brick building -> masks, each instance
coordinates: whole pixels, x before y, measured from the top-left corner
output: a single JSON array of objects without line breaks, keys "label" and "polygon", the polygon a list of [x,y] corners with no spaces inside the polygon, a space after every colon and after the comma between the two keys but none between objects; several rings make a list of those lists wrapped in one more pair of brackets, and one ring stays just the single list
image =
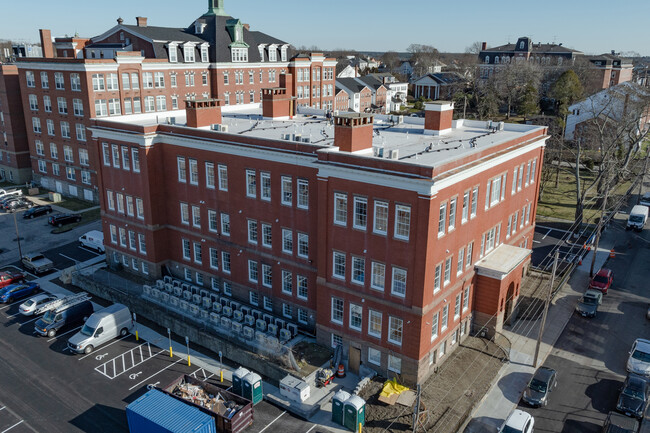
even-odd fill
[{"label": "brick building", "polygon": [[612,51],[612,54],[603,54],[599,56],[589,58],[589,60],[597,72],[591,78],[591,82],[587,84],[587,87],[595,90],[606,89],[612,86],[615,86],[624,82],[631,81],[633,76],[633,64],[630,59],[624,58]]},{"label": "brick building", "polygon": [[[469,332],[471,324],[498,329],[513,315],[521,279],[529,263],[546,128],[528,125],[492,124],[476,121],[452,120],[453,105],[443,102],[427,104],[425,120],[408,118],[406,124],[375,123],[372,115],[348,113],[335,116],[332,126],[322,117],[289,117],[292,101],[283,89],[265,90],[262,116],[257,112],[222,113],[219,101],[197,101],[188,106],[186,119],[179,115],[174,126],[145,119],[96,119],[91,129],[101,153],[100,190],[107,260],[151,277],[159,277],[163,270],[257,309],[265,310],[316,335],[321,344],[342,345],[350,370],[358,371],[360,362],[384,374],[398,374],[409,383],[424,380]],[[227,132],[202,128],[216,122],[227,127]]]},{"label": "brick building", "polygon": [[23,114],[23,103],[20,93],[18,70],[16,66],[11,64],[0,64],[0,136],[2,146],[0,150],[0,179],[18,184],[27,182],[31,180],[31,166],[25,121]]},{"label": "brick building", "polygon": [[92,118],[115,117],[134,117],[155,113],[162,118],[173,117],[185,109],[184,100],[212,98],[221,99],[225,112],[260,106],[263,88],[278,87],[280,74],[289,73],[293,78],[288,84],[290,93],[296,97],[295,106],[309,106],[315,108],[333,108],[335,83],[334,72],[336,62],[320,54],[292,56],[290,44],[257,31],[253,31],[239,20],[225,14],[222,0],[209,0],[209,10],[186,28],[149,27],[147,18],[137,17],[137,25],[127,25],[119,18],[116,26],[94,38],[58,38],[52,41],[48,31],[41,31],[44,57],[36,59],[20,59],[16,62],[19,71],[22,100],[25,107],[25,120],[31,156],[31,166],[35,180],[45,187],[64,194],[88,200],[98,200],[97,166],[99,159],[94,146],[89,146],[86,131]]}]

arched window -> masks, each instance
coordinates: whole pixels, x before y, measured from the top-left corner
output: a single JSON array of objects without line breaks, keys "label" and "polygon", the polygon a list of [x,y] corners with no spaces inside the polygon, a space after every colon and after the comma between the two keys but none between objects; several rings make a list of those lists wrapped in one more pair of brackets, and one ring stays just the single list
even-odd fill
[{"label": "arched window", "polygon": [[494,62],[495,64],[499,64],[500,58],[499,60],[499,56],[495,56]]},{"label": "arched window", "polygon": [[524,41],[520,41],[520,45],[519,47],[520,49],[524,49],[525,43]]},{"label": "arched window", "polygon": [[490,57],[488,56],[486,56],[484,60],[484,61],[486,64],[490,63]]},{"label": "arched window", "polygon": [[558,57],[557,62],[558,66],[561,66],[563,62],[563,58],[562,57]]}]

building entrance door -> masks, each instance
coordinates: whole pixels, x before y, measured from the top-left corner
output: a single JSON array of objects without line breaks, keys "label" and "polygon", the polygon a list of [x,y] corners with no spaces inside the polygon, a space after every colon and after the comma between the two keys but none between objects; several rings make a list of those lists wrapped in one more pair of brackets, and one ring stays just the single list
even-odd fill
[{"label": "building entrance door", "polygon": [[507,291],[504,315],[504,324],[511,324],[509,323],[511,316],[513,307],[514,287],[514,281],[509,286]]},{"label": "building entrance door", "polygon": [[350,346],[349,349],[349,368],[351,372],[357,375],[359,374],[360,360],[361,354],[360,349]]},{"label": "building entrance door", "polygon": [[55,184],[55,186],[56,192],[61,193],[63,193],[62,183],[60,181],[56,181]]}]

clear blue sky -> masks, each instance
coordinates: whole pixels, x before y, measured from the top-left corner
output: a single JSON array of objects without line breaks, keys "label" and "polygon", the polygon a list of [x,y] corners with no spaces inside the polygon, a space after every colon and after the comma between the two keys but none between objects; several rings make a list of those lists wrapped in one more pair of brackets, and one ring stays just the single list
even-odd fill
[{"label": "clear blue sky", "polygon": [[[475,41],[485,41],[492,46],[501,45],[520,36],[530,36],[536,42],[557,42],[589,54],[598,54],[615,50],[623,52],[635,51],[643,55],[650,55],[650,0],[625,0],[621,2],[598,0],[547,0],[538,2],[503,0],[493,1],[477,0],[451,1],[421,0],[399,1],[377,0],[370,1],[350,0],[308,1],[300,0],[224,0],[227,13],[258,30],[282,39],[296,46],[317,46],[325,51],[340,48],[373,51],[404,51],[412,43],[432,45],[441,51],[461,52]],[[6,1],[0,23],[0,39],[16,39],[37,42],[39,28],[50,28],[54,36],[73,35],[76,31],[81,36],[95,36],[112,27],[119,15],[129,24],[135,24],[135,15],[149,17],[149,24],[156,26],[186,27],[207,10],[208,0],[112,0],[106,3],[84,0],[38,0],[31,2]]]}]

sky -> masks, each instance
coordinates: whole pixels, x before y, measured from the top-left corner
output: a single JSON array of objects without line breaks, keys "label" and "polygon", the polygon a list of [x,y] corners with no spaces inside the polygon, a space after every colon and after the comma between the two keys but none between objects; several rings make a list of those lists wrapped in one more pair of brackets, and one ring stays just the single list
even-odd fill
[{"label": "sky", "polygon": [[[261,31],[296,46],[317,47],[324,51],[340,49],[352,49],[360,51],[406,51],[410,43],[431,45],[443,52],[462,52],[475,41],[485,41],[490,46],[499,46],[525,35],[541,43],[554,42],[590,54],[608,53],[612,50],[619,52],[636,52],[650,57],[650,27],[647,22],[650,11],[650,1],[646,0],[546,0],[541,2],[502,0],[493,1],[477,0],[448,1],[430,0],[390,1],[330,0],[326,1],[282,0],[225,0],[225,9],[228,14],[250,25],[252,30]],[[38,28],[51,29],[53,36],[78,35],[85,37],[96,36],[116,25],[116,19],[121,16],[126,24],[135,24],[135,16],[146,16],[150,26],[187,27],[207,10],[209,0],[113,0],[106,3],[84,0],[31,1],[29,12],[18,1],[2,0],[5,4],[0,21],[0,38],[32,42],[39,42]]]}]

